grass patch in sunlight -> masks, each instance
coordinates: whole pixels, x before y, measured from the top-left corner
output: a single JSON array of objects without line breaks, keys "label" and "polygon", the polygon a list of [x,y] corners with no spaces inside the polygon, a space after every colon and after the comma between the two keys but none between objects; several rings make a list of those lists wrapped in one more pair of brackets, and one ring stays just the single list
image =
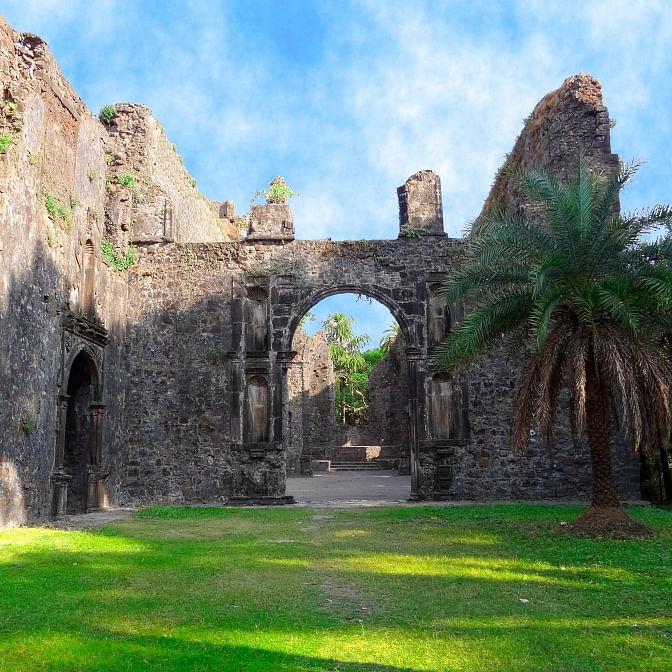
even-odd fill
[{"label": "grass patch in sunlight", "polygon": [[576,517],[581,507],[510,504],[331,511],[328,519],[306,509],[151,508],[93,533],[24,528],[0,532],[0,670],[180,670],[404,672],[419,671],[667,671],[672,650],[672,510],[634,509],[659,534],[648,542],[580,539],[551,532],[556,523]]}]

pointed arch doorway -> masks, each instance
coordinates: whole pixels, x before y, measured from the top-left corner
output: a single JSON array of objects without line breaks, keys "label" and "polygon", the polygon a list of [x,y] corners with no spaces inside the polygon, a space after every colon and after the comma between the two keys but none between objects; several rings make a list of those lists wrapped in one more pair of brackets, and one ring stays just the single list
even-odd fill
[{"label": "pointed arch doorway", "polygon": [[65,394],[59,397],[59,428],[57,438],[54,473],[52,480],[54,487],[54,497],[53,512],[56,516],[68,514],[79,514],[107,507],[108,500],[105,480],[107,475],[102,469],[102,423],[104,412],[100,374],[94,360],[84,348],[73,359],[67,371]]}]

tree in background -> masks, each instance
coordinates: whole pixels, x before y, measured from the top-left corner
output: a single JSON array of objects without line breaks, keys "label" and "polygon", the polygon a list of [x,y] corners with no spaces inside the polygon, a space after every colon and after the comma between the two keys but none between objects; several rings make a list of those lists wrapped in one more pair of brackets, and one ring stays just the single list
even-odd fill
[{"label": "tree in background", "polygon": [[334,368],[336,407],[336,416],[340,422],[355,425],[365,424],[368,420],[369,396],[369,373],[382,358],[384,354],[378,349],[362,351],[370,339],[368,335],[355,335],[353,330],[354,318],[340,313],[329,314],[323,325],[323,332],[328,345],[330,357]]},{"label": "tree in background", "polygon": [[672,241],[668,238],[646,243],[641,237],[672,221],[672,210],[667,206],[625,216],[619,215],[619,195],[638,167],[625,165],[617,176],[601,179],[590,173],[583,157],[579,158],[576,180],[563,187],[548,173],[534,170],[522,179],[522,189],[545,218],[543,227],[518,216],[501,214],[474,222],[464,265],[450,276],[443,290],[450,304],[467,298],[470,311],[437,350],[436,361],[448,369],[471,358],[506,334],[534,345],[513,391],[512,446],[520,452],[528,442],[531,427],[536,423],[550,446],[561,386],[569,389],[572,431],[586,435],[591,457],[593,490],[591,504],[573,525],[578,531],[640,535],[648,530],[621,510],[610,459],[609,430],[614,408],[635,449],[656,449],[670,438],[672,364],[659,346],[662,334],[672,329]]}]

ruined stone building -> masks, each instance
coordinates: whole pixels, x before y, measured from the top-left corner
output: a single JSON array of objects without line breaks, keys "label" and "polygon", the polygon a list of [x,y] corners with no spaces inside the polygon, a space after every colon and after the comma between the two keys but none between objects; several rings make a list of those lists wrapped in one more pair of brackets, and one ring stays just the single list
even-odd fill
[{"label": "ruined stone building", "polygon": [[[393,240],[343,241],[297,239],[287,199],[273,199],[238,218],[230,201],[212,202],[200,194],[159,124],[143,104],[117,104],[108,123],[91,114],[64,77],[44,42],[34,35],[14,32],[0,17],[0,136],[12,139],[0,156],[0,526],[43,520],[65,512],[78,512],[108,505],[248,501],[284,496],[287,470],[299,472],[309,461],[331,405],[324,344],[296,331],[304,313],[326,296],[353,291],[384,303],[399,324],[405,347],[395,375],[386,370],[388,397],[376,401],[399,441],[400,468],[410,471],[412,497],[475,499],[586,497],[590,487],[589,457],[575,449],[566,430],[551,456],[533,439],[527,455],[513,455],[509,445],[509,413],[515,366],[495,350],[459,376],[432,368],[431,351],[460,316],[450,313],[437,293],[444,278],[459,264],[464,242],[444,234],[439,176],[420,170],[399,189],[399,237]],[[595,169],[613,170],[618,158],[610,152],[609,121],[598,82],[586,74],[570,78],[537,105],[493,186],[485,207],[521,207],[510,168],[543,164],[563,178],[572,172],[579,147]],[[638,462],[625,450],[614,457],[625,497],[638,497]],[[242,222],[248,230],[244,239],[237,232]]]}]

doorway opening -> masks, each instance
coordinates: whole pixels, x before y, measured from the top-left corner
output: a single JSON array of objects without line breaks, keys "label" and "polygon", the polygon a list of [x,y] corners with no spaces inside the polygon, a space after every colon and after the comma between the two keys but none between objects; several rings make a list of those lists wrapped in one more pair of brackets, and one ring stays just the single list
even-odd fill
[{"label": "doorway opening", "polygon": [[371,297],[349,293],[339,293],[319,301],[306,312],[294,334],[292,348],[297,354],[288,377],[289,394],[287,472],[289,478],[287,492],[304,501],[332,500],[407,499],[410,492],[410,439],[408,411],[408,371],[402,330],[388,308]]},{"label": "doorway opening", "polygon": [[68,401],[66,415],[63,460],[64,471],[70,478],[68,487],[66,513],[71,514],[85,513],[93,503],[89,502],[89,473],[96,460],[93,454],[94,430],[92,420],[91,406],[96,400],[97,375],[94,364],[85,352],[80,352],[74,360],[70,370],[67,387]]}]

